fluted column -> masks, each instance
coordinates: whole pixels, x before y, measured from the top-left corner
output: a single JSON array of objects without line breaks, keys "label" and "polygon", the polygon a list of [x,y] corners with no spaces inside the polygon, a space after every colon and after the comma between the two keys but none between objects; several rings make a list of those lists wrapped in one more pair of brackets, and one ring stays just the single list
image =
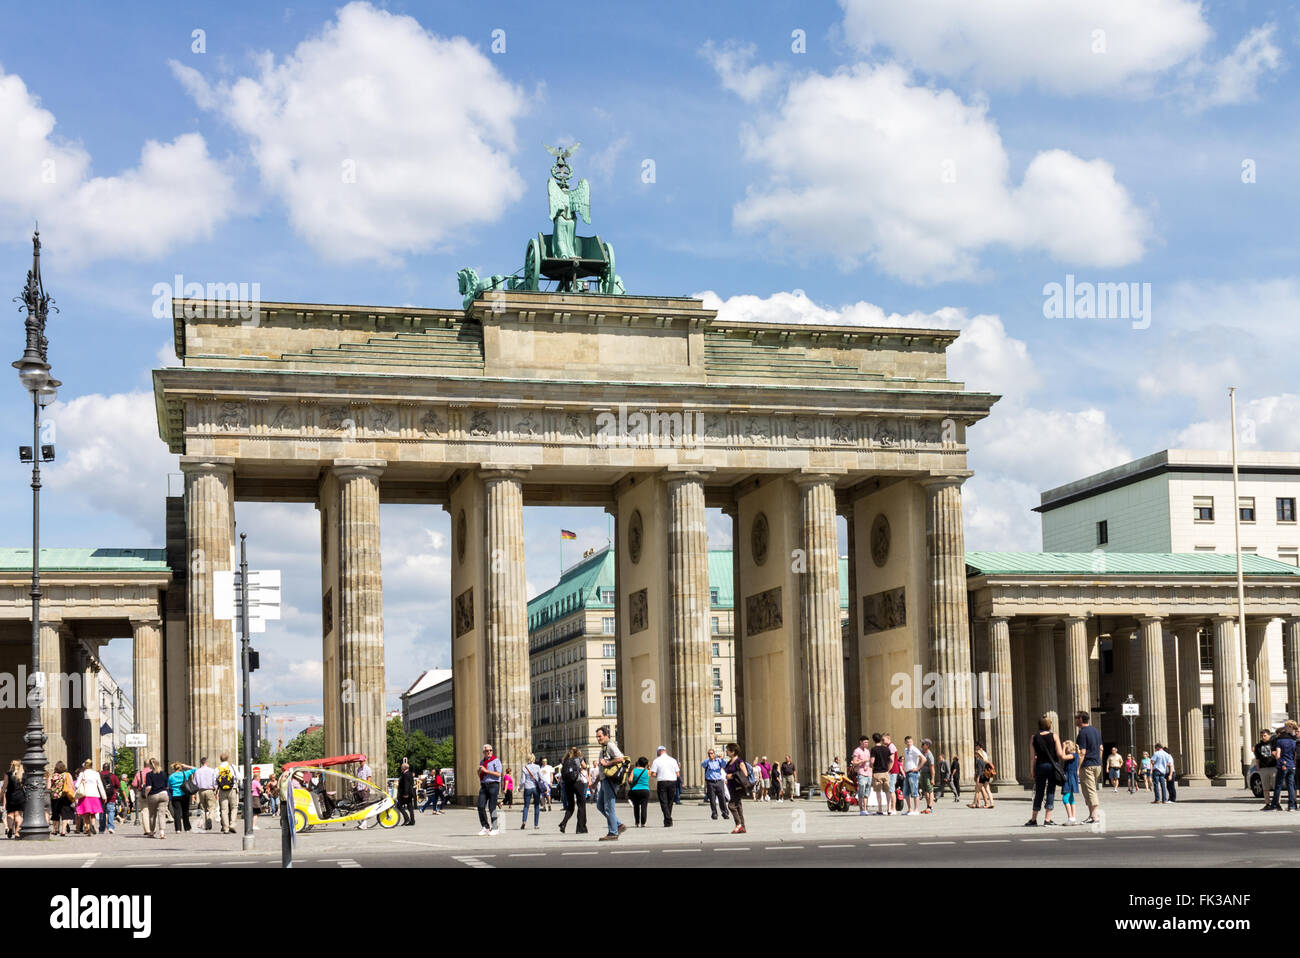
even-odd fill
[{"label": "fluted column", "polygon": [[865,730],[862,714],[862,663],[861,648],[862,644],[859,620],[861,613],[861,602],[857,582],[857,557],[854,506],[848,505],[845,511],[847,538],[848,612],[847,627],[844,633],[844,680],[846,741],[841,746],[850,756],[857,745],[857,739]]},{"label": "fluted column", "polygon": [[997,707],[991,718],[991,742],[987,744],[996,770],[995,785],[1012,785],[1016,779],[1016,753],[1015,712],[1017,705],[1014,695],[1009,620],[1004,616],[992,616],[988,621],[989,670],[991,687],[996,689]]},{"label": "fluted column", "polygon": [[1236,619],[1231,616],[1214,616],[1211,620],[1214,631],[1214,660],[1213,687],[1214,695],[1216,784],[1234,787],[1241,783],[1241,763],[1242,757],[1241,720],[1243,704],[1241,700],[1240,677],[1240,659],[1236,634]]},{"label": "fluted column", "polygon": [[45,753],[48,760],[48,769],[52,769],[57,761],[68,761],[67,746],[64,733],[62,692],[60,678],[63,668],[62,647],[63,643],[59,622],[41,620],[39,628],[39,658],[33,671],[41,674],[39,682],[44,691],[41,707],[41,721],[46,738]]},{"label": "fluted column", "polygon": [[1300,720],[1300,617],[1288,617],[1284,622],[1284,663],[1286,678],[1287,700],[1287,716],[1294,720]]},{"label": "fluted column", "polygon": [[340,690],[326,690],[326,694],[339,694],[338,741],[343,754],[360,753],[366,755],[376,782],[382,784],[388,774],[385,719],[384,642],[379,500],[379,479],[387,463],[382,460],[334,460],[330,470],[337,484],[335,518],[338,537],[337,674]]},{"label": "fluted column", "polygon": [[1144,751],[1154,752],[1156,744],[1167,744],[1168,719],[1161,619],[1157,616],[1139,616],[1137,620],[1139,624],[1137,651],[1139,682],[1139,691],[1137,695],[1141,704],[1141,715],[1137,723],[1139,734],[1138,748]]},{"label": "fluted column", "polygon": [[1246,625],[1246,645],[1251,695],[1250,714],[1252,741],[1257,740],[1262,728],[1272,728],[1271,663],[1266,631],[1271,620],[1266,618],[1248,618]]},{"label": "fluted column", "polygon": [[[960,488],[963,478],[951,476],[922,481],[927,493],[927,516],[926,527],[929,580],[929,671],[940,673],[945,690],[964,687],[966,683],[957,680],[971,673],[963,525]],[[962,768],[973,769],[973,728],[969,700],[952,700],[945,694],[936,710],[935,732],[936,746],[940,751],[959,754]]]},{"label": "fluted column", "polygon": [[805,750],[803,768],[811,781],[816,772],[828,767],[835,755],[842,754],[846,737],[844,687],[843,647],[840,619],[836,514],[834,480],[826,475],[811,474],[798,477],[800,512],[800,542],[807,564],[806,573],[800,577],[800,605],[799,630],[802,664],[801,685]]},{"label": "fluted column", "polygon": [[146,735],[145,758],[161,752],[162,739],[162,619],[155,617],[131,622],[133,637],[132,684],[132,702],[135,730]]},{"label": "fluted column", "polygon": [[233,458],[181,457],[180,465],[185,477],[186,536],[189,567],[187,586],[187,622],[189,721],[188,755],[182,751],[184,744],[174,742],[172,756],[155,756],[162,760],[182,760],[194,764],[203,755],[235,754],[237,742],[234,635],[231,621],[214,619],[214,572],[230,570],[233,541]]},{"label": "fluted column", "polygon": [[523,535],[522,468],[486,470],[480,474],[484,484],[487,533],[485,602],[487,659],[487,727],[490,741],[503,763],[517,770],[525,763],[531,736],[530,685],[527,620],[527,592]]},{"label": "fluted column", "polygon": [[1199,626],[1195,624],[1181,624],[1177,628],[1179,699],[1181,712],[1182,754],[1178,758],[1183,777],[1191,784],[1202,784],[1205,779],[1205,762],[1199,639]]},{"label": "fluted column", "polygon": [[1054,731],[1061,732],[1058,704],[1056,700],[1057,688],[1055,651],[1055,621],[1041,621],[1035,624],[1036,639],[1034,681],[1034,689],[1036,693],[1036,713],[1030,716],[1030,736],[1038,729],[1037,721],[1044,713],[1050,717]]},{"label": "fluted column", "polygon": [[1026,620],[1017,620],[1011,644],[1013,657],[1012,676],[1013,700],[1015,707],[1012,717],[1014,764],[1014,776],[1016,781],[1023,785],[1032,785],[1033,779],[1029,749],[1029,740],[1036,726],[1037,715],[1032,715],[1035,708],[1035,697],[1032,693],[1034,663],[1037,657],[1034,653],[1035,632]]},{"label": "fluted column", "polygon": [[[1102,638],[1100,620],[1095,616],[1088,619],[1087,628],[1089,686],[1088,707],[1091,713],[1097,711],[1101,703],[1101,661],[1100,646]],[[1098,719],[1094,724],[1100,724]]]},{"label": "fluted column", "polygon": [[1182,740],[1179,677],[1179,664],[1176,635],[1171,627],[1162,627],[1162,656],[1164,664],[1165,684],[1166,734],[1167,738],[1163,740],[1166,748],[1173,756],[1178,770],[1181,776],[1183,756],[1185,750]]},{"label": "fluted column", "polygon": [[97,770],[100,766],[100,729],[102,722],[101,704],[99,690],[99,676],[100,666],[89,653],[83,653],[81,660],[82,686],[84,699],[81,726],[84,731],[82,744],[85,754],[76,754],[69,757],[79,764],[90,758]]},{"label": "fluted column", "polygon": [[1091,705],[1090,698],[1088,618],[1081,616],[1067,616],[1063,620],[1065,630],[1064,643],[1064,661],[1066,674],[1062,683],[1067,692],[1067,698],[1061,703],[1065,717],[1065,737],[1071,737],[1070,731],[1075,727],[1073,717],[1078,711],[1090,712]]}]

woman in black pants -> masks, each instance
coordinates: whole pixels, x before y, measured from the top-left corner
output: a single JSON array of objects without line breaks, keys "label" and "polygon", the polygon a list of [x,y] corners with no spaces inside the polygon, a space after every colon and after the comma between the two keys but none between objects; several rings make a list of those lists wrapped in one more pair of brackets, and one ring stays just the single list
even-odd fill
[{"label": "woman in black pants", "polygon": [[1063,761],[1065,757],[1061,741],[1053,729],[1050,716],[1045,714],[1039,718],[1038,726],[1039,730],[1031,740],[1034,776],[1034,788],[1033,809],[1031,817],[1024,825],[1033,827],[1038,825],[1037,816],[1040,809],[1044,809],[1044,825],[1058,824],[1051,821],[1056,785],[1057,762]]},{"label": "woman in black pants", "polygon": [[567,824],[576,810],[577,814],[576,834],[587,834],[586,808],[586,784],[581,777],[585,763],[580,749],[571,746],[561,765],[561,777],[566,786],[563,791],[565,802],[565,813],[559,827],[563,834]]},{"label": "woman in black pants", "polygon": [[644,827],[646,823],[649,795],[649,781],[648,760],[643,756],[638,759],[629,779],[628,794],[633,807],[635,827]]},{"label": "woman in black pants", "polygon": [[403,819],[402,825],[414,825],[414,819],[413,810],[415,802],[415,789],[414,776],[407,759],[403,757],[398,778],[396,801],[398,810]]}]

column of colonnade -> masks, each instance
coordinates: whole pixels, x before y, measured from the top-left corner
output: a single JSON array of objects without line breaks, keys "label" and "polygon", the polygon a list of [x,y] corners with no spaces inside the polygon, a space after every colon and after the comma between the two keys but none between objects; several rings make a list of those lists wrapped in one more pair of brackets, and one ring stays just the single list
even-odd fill
[{"label": "column of colonnade", "polygon": [[1060,704],[1063,717],[1063,737],[1072,737],[1074,727],[1074,715],[1080,712],[1089,712],[1091,707],[1090,696],[1088,619],[1083,616],[1066,616],[1063,621],[1065,629],[1064,644],[1064,658],[1066,674],[1063,684],[1068,696]]},{"label": "column of colonnade", "polygon": [[486,654],[486,704],[488,736],[503,764],[519,770],[525,762],[531,737],[531,719],[527,605],[523,529],[522,471],[514,469],[487,469],[479,474],[483,482],[487,538],[484,605]]},{"label": "column of colonnade", "polygon": [[132,702],[135,730],[146,735],[145,751],[152,755],[162,749],[162,687],[163,683],[162,660],[162,620],[159,616],[131,621],[133,637],[132,684]]},{"label": "column of colonnade", "polygon": [[1138,690],[1136,694],[1140,704],[1138,748],[1144,751],[1154,753],[1156,744],[1168,745],[1163,639],[1161,617],[1149,615],[1138,616],[1137,660],[1138,664]]},{"label": "column of colonnade", "polygon": [[1013,702],[1015,706],[1012,716],[1012,727],[1014,764],[1007,766],[1009,770],[1014,768],[1014,780],[1026,785],[1032,784],[1033,775],[1027,743],[1036,726],[1037,715],[1033,715],[1032,720],[1035,724],[1031,727],[1031,715],[1035,709],[1034,696],[1032,692],[1032,674],[1036,656],[1032,653],[1036,634],[1030,622],[1018,617],[1010,626],[1011,640]]},{"label": "column of colonnade", "polygon": [[670,675],[669,747],[683,769],[683,793],[694,796],[703,792],[701,764],[713,742],[711,723],[711,646],[709,624],[709,598],[707,524],[702,476],[699,472],[671,472],[667,478],[668,516],[669,607],[668,635]]},{"label": "column of colonnade", "polygon": [[1056,624],[1054,619],[1040,619],[1035,625],[1035,666],[1032,683],[1035,694],[1032,700],[1035,706],[1029,718],[1030,722],[1029,733],[1033,734],[1038,728],[1037,722],[1042,715],[1047,715],[1056,731],[1061,732],[1057,695],[1056,663],[1054,645]]},{"label": "column of colonnade", "polygon": [[1205,779],[1204,739],[1199,639],[1200,625],[1196,623],[1179,623],[1174,629],[1177,641],[1179,698],[1181,727],[1181,754],[1175,758],[1181,762],[1182,776],[1190,783],[1202,783]]},{"label": "column of colonnade", "polygon": [[1272,700],[1271,665],[1269,647],[1267,639],[1267,630],[1271,620],[1267,618],[1248,618],[1246,624],[1246,650],[1249,685],[1250,730],[1253,742],[1265,726],[1271,728]]},{"label": "column of colonnade", "polygon": [[1294,720],[1300,720],[1300,617],[1292,616],[1284,620],[1284,664],[1286,679],[1287,715]]},{"label": "column of colonnade", "polygon": [[[1013,685],[1010,630],[1008,616],[992,616],[988,621],[988,647],[990,682],[997,685],[997,708],[991,719],[991,742],[985,744],[996,769],[995,785],[1010,785],[1016,781],[1016,700]],[[973,767],[969,770],[973,776]]]},{"label": "column of colonnade", "polygon": [[1238,653],[1236,633],[1236,620],[1233,616],[1219,615],[1212,617],[1214,666],[1213,677],[1216,784],[1233,786],[1240,781],[1242,748],[1241,717],[1244,705],[1241,700],[1240,677],[1240,658]]}]

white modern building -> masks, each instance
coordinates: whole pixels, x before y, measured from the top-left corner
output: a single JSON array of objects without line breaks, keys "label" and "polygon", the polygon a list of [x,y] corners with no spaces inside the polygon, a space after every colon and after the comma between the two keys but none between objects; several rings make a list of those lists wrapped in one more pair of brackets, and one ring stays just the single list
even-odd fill
[{"label": "white modern building", "polygon": [[[1037,511],[1042,515],[1042,543],[1044,553],[1110,552],[1137,553],[1235,553],[1232,464],[1229,451],[1166,450],[1043,492]],[[1300,497],[1300,452],[1238,452],[1241,551],[1300,566],[1300,526],[1297,522],[1297,501]],[[1288,703],[1285,685],[1282,620],[1274,620],[1266,629],[1271,689],[1272,722],[1280,722],[1298,703]],[[1211,702],[1211,662],[1209,635],[1202,635],[1202,689],[1204,701]]]},{"label": "white modern building", "polygon": [[453,711],[453,692],[452,669],[431,669],[423,672],[401,696],[401,718],[405,732],[420,731],[435,741],[452,736],[454,730]]}]

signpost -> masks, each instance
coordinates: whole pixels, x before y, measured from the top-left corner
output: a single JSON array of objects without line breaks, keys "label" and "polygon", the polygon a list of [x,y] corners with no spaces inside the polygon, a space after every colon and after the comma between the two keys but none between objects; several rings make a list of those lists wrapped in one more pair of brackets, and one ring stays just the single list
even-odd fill
[{"label": "signpost", "polygon": [[[1135,721],[1140,713],[1140,707],[1130,692],[1122,707],[1122,715],[1128,719],[1130,738],[1129,754],[1133,755],[1135,751]],[[1134,768],[1129,772],[1128,781],[1128,790],[1131,795],[1135,792],[1135,776],[1140,767],[1140,761],[1135,758]]]}]

